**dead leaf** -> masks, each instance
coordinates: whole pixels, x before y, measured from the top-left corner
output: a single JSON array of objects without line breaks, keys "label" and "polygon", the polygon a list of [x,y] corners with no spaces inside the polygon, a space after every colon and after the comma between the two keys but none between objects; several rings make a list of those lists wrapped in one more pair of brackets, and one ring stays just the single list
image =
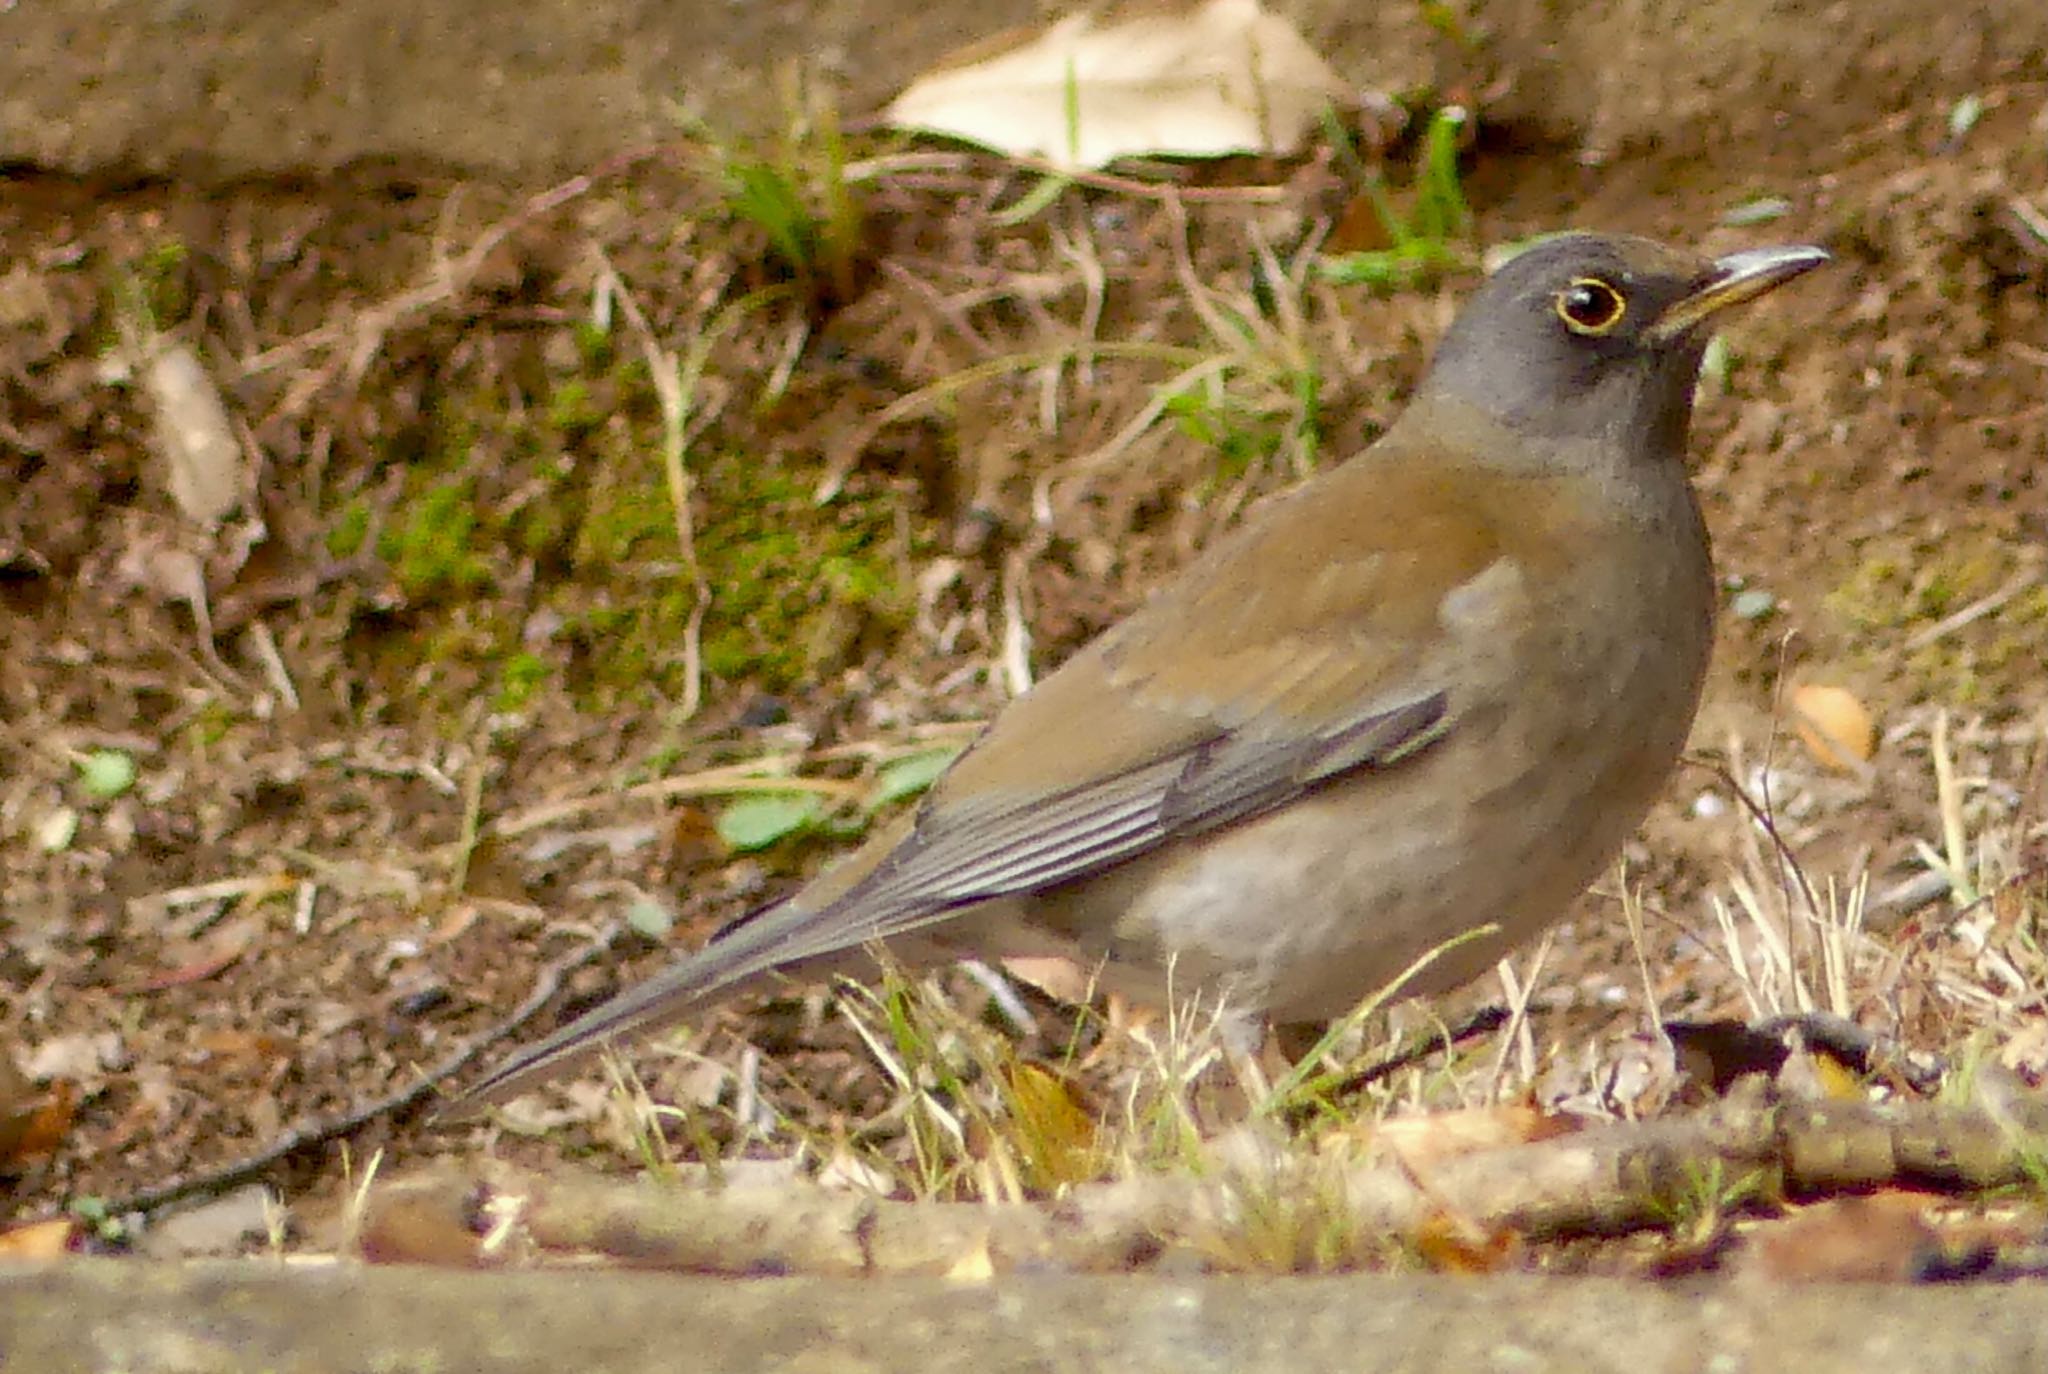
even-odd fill
[{"label": "dead leaf", "polygon": [[1487,1234],[1447,1214],[1438,1213],[1427,1220],[1406,1238],[1417,1256],[1432,1272],[1459,1274],[1486,1274],[1499,1272],[1516,1267],[1521,1248],[1514,1234],[1504,1230]]},{"label": "dead leaf", "polygon": [[1894,1192],[1842,1199],[1807,1208],[1757,1230],[1746,1247],[1748,1272],[1774,1282],[1913,1282],[1943,1256],[1939,1236],[1924,1216],[1930,1202],[1922,1196]]},{"label": "dead leaf", "polygon": [[959,1256],[947,1270],[944,1276],[947,1280],[965,1283],[987,1283],[994,1277],[994,1266],[986,1235],[981,1235],[969,1249]]},{"label": "dead leaf", "polygon": [[1297,149],[1331,103],[1351,103],[1354,94],[1295,29],[1251,0],[1212,0],[1184,14],[1148,14],[1099,27],[1089,14],[1070,15],[1030,42],[994,58],[929,73],[912,83],[884,112],[891,124],[958,137],[1011,155],[1041,157],[1064,169],[1094,168],[1131,154],[1214,156],[1243,152],[1288,153]]},{"label": "dead leaf", "polygon": [[1100,1171],[1095,1124],[1071,1083],[1050,1069],[1022,1061],[1009,1064],[1006,1074],[1007,1100],[1018,1140],[1037,1177],[1033,1181],[1042,1187],[1092,1180]]},{"label": "dead leaf", "polygon": [[369,1263],[424,1263],[451,1267],[476,1265],[482,1261],[481,1238],[473,1225],[477,1188],[463,1186],[451,1177],[432,1176],[371,1190],[356,1238],[358,1252]]},{"label": "dead leaf", "polygon": [[1866,1101],[1869,1094],[1861,1078],[1853,1069],[1829,1053],[1802,1047],[1789,1055],[1775,1078],[1779,1092],[1794,1100]]},{"label": "dead leaf", "polygon": [[68,1218],[54,1218],[21,1226],[0,1233],[0,1259],[11,1261],[45,1261],[63,1258],[70,1252],[76,1231],[76,1223]]},{"label": "dead leaf", "polygon": [[1678,1072],[1719,1096],[1728,1092],[1739,1078],[1754,1074],[1776,1076],[1792,1053],[1782,1034],[1772,1030],[1759,1028],[1737,1019],[1724,1018],[1707,1021],[1666,1020],[1662,1026],[1676,1052]]},{"label": "dead leaf", "polygon": [[1570,1133],[1578,1128],[1571,1118],[1549,1114],[1530,1104],[1510,1104],[1420,1114],[1381,1122],[1372,1130],[1372,1141],[1397,1156],[1405,1166],[1413,1170],[1478,1152],[1530,1143]]},{"label": "dead leaf", "polygon": [[227,925],[198,947],[184,962],[122,990],[130,993],[161,991],[209,979],[235,964],[254,942],[259,933],[262,917],[253,917]]},{"label": "dead leaf", "polygon": [[1,1055],[0,1063],[7,1063],[7,1099],[0,1106],[0,1171],[12,1172],[25,1160],[54,1153],[69,1135],[75,1120],[78,1095],[73,1083],[59,1080],[46,1091],[33,1090]]},{"label": "dead leaf", "polygon": [[1002,968],[1007,974],[1036,988],[1057,1000],[1076,1005],[1086,1005],[1095,989],[1094,971],[1075,960],[1054,955],[1044,956],[1021,956],[1003,959]]},{"label": "dead leaf", "polygon": [[1843,688],[1808,684],[1794,689],[1790,699],[1796,733],[1805,747],[1821,764],[1839,771],[1860,772],[1874,754],[1877,727],[1870,711],[1854,694]]},{"label": "dead leaf", "polygon": [[266,1184],[249,1184],[218,1196],[156,1217],[142,1239],[140,1249],[153,1259],[168,1260],[202,1256],[235,1255],[269,1236],[281,1210],[281,1204]]},{"label": "dead leaf", "polygon": [[240,500],[244,482],[243,452],[215,383],[191,350],[181,343],[164,342],[152,350],[137,378],[153,407],[155,448],[166,469],[166,484],[181,513],[190,521],[210,531]]}]

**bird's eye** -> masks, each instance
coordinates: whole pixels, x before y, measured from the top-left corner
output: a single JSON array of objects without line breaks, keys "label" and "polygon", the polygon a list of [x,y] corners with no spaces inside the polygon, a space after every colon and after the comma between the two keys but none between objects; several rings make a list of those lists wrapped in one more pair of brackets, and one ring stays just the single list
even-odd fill
[{"label": "bird's eye", "polygon": [[1597,278],[1581,277],[1574,280],[1556,295],[1555,308],[1559,317],[1570,330],[1580,335],[1599,336],[1607,334],[1619,324],[1626,312],[1626,302],[1621,292],[1608,282]]}]

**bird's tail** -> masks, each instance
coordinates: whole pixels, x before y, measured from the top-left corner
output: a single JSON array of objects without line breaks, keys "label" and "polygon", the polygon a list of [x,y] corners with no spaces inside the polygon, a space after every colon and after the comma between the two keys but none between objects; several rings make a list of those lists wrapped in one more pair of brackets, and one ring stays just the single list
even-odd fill
[{"label": "bird's tail", "polygon": [[718,992],[745,977],[719,940],[534,1042],[521,1047],[437,1113],[444,1118],[461,1118],[489,1104],[510,1099],[601,1051],[608,1044],[635,1033],[652,1032],[684,1018]]},{"label": "bird's tail", "polygon": [[[715,999],[733,995],[765,974],[780,970],[822,976],[853,967],[866,938],[860,925],[834,919],[882,856],[901,839],[901,828],[893,827],[791,898],[763,909],[720,930],[704,947],[515,1053],[443,1109],[441,1117],[465,1117],[488,1104],[509,1099],[602,1050],[607,1044],[675,1024]],[[821,922],[832,928],[831,939],[806,939]]]}]

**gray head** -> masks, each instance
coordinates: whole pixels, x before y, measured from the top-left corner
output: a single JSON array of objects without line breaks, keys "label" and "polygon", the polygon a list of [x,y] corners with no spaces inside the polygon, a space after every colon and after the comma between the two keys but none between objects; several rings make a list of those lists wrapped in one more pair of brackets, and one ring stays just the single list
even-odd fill
[{"label": "gray head", "polygon": [[1461,403],[1535,443],[1625,442],[1631,452],[1647,438],[1654,453],[1683,451],[1697,371],[1714,323],[1726,309],[1756,298],[1827,260],[1822,249],[1804,246],[1769,248],[1712,259],[1636,237],[1573,233],[1538,242],[1501,267],[1467,302],[1439,347],[1420,397]]}]

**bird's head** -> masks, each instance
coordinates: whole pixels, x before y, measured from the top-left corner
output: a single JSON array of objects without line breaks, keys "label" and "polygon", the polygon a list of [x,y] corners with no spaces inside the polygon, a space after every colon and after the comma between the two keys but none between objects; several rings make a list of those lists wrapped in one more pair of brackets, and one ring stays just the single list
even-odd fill
[{"label": "bird's head", "polygon": [[1824,250],[1808,246],[1767,247],[1712,259],[1633,237],[1572,233],[1541,240],[1507,262],[1468,300],[1440,346],[1419,397],[1472,407],[1538,448],[1622,439],[1632,442],[1602,447],[1638,451],[1643,437],[1651,439],[1651,451],[1677,454],[1683,446],[1695,381],[1708,338],[1726,310],[1753,300],[1828,260]]}]

